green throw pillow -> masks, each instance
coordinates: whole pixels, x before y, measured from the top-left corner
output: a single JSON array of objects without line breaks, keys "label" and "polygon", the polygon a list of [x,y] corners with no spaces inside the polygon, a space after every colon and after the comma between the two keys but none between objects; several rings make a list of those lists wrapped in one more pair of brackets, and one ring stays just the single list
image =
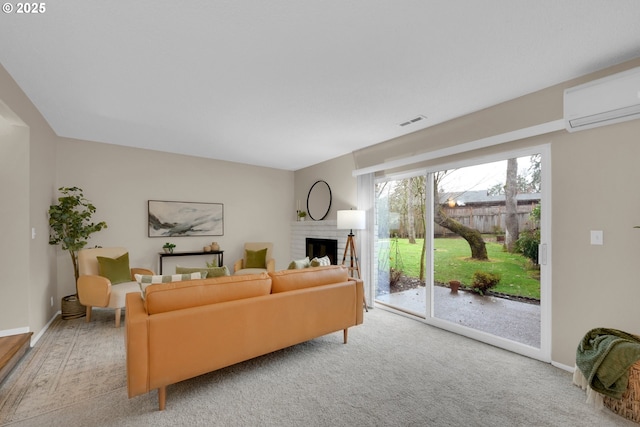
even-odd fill
[{"label": "green throw pillow", "polygon": [[226,266],[218,267],[212,267],[208,268],[204,267],[186,267],[176,266],[176,274],[185,274],[197,272],[201,273],[202,278],[208,278],[225,276],[229,276],[230,272]]},{"label": "green throw pillow", "polygon": [[328,256],[323,256],[325,257],[318,258],[316,257],[312,259],[310,263],[311,267],[326,266],[332,265],[331,264],[331,262]]},{"label": "green throw pillow", "polygon": [[266,260],[267,248],[259,250],[255,251],[247,250],[245,252],[245,264],[244,268],[248,269],[251,268],[261,268],[266,269]]},{"label": "green throw pillow", "polygon": [[112,258],[97,256],[99,271],[99,275],[110,280],[111,284],[117,284],[131,281],[131,274],[129,266],[129,256],[127,252],[119,257],[114,259]]},{"label": "green throw pillow", "polygon": [[300,260],[294,260],[289,264],[288,269],[302,269],[310,267],[310,263],[309,256],[305,258]]}]

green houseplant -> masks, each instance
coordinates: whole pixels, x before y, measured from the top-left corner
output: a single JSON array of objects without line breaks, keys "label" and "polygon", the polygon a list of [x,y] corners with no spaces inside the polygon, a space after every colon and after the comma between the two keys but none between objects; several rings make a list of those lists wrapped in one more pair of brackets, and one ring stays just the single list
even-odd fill
[{"label": "green houseplant", "polygon": [[164,251],[167,253],[173,253],[174,249],[176,246],[175,244],[168,242],[166,242],[163,246]]},{"label": "green houseplant", "polygon": [[70,318],[81,317],[85,312],[77,297],[77,281],[79,276],[78,261],[77,255],[79,250],[86,246],[89,236],[107,227],[106,221],[95,223],[90,220],[96,210],[95,206],[85,198],[81,188],[75,187],[62,187],[58,189],[62,195],[58,199],[58,203],[50,206],[48,213],[50,230],[49,245],[60,245],[62,249],[68,252],[71,258],[74,272],[76,291],[75,295],[68,295],[62,299],[62,317],[66,319]]}]

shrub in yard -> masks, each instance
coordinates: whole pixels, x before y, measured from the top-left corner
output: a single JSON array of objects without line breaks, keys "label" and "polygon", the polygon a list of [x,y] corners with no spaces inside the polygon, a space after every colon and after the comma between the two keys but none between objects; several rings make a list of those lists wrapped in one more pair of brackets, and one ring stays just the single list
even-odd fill
[{"label": "shrub in yard", "polygon": [[531,230],[526,230],[520,233],[520,235],[516,242],[516,246],[517,250],[530,260],[534,264],[538,264],[538,250],[540,242],[540,229],[533,229]]},{"label": "shrub in yard", "polygon": [[540,225],[541,208],[538,204],[532,211],[529,216],[529,228],[520,232],[519,238],[516,242],[516,250],[532,261],[533,264],[537,264],[538,260],[538,249],[540,242],[540,234],[539,223]]},{"label": "shrub in yard", "polygon": [[500,274],[486,272],[482,271],[476,271],[473,275],[471,286],[471,290],[478,293],[482,295],[489,289],[496,286],[499,282],[501,278]]}]

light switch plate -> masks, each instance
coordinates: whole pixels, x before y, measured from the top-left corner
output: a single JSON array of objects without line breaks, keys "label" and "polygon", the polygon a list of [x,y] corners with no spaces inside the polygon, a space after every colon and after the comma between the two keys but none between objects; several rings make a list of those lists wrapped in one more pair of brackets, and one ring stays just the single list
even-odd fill
[{"label": "light switch plate", "polygon": [[603,245],[603,231],[601,230],[591,230],[591,245]]}]

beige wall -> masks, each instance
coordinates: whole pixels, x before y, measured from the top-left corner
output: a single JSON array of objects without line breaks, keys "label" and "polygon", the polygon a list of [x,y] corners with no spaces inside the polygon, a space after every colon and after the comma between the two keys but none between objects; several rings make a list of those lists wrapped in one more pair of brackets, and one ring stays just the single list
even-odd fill
[{"label": "beige wall", "polygon": [[[350,154],[338,158],[296,171],[295,174],[295,200],[300,200],[301,210],[306,210],[307,197],[311,187],[317,180],[324,180],[329,184],[332,194],[332,200],[331,207],[325,220],[336,220],[337,210],[349,209],[357,207],[357,197],[356,178],[353,177],[352,173],[355,168],[353,156]],[[295,213],[291,218],[295,220]],[[293,211],[295,212],[295,205]]]},{"label": "beige wall", "polygon": [[25,238],[26,232],[29,228],[29,217],[23,213],[28,211],[29,201],[29,142],[29,129],[25,126],[15,125],[0,116],[0,199],[4,201],[0,206],[0,225],[2,232],[2,245],[0,245],[0,258],[2,262],[4,273],[0,288],[0,301],[12,303],[2,305],[0,321],[4,318],[8,321],[12,321],[14,327],[28,325],[29,317],[28,279],[24,280],[25,272],[29,272],[29,240]]},{"label": "beige wall", "polygon": [[[566,133],[557,137],[552,144],[553,220],[552,229],[553,259],[552,286],[553,316],[552,355],[555,360],[572,366],[577,342],[588,329],[601,326],[616,328],[640,334],[640,312],[637,307],[640,296],[638,256],[640,252],[640,230],[634,230],[632,226],[640,224],[640,200],[635,184],[640,181],[640,167],[638,169],[640,120],[629,122],[571,134]],[[590,245],[590,230],[604,230],[604,246]]]},{"label": "beige wall", "polygon": [[[54,249],[48,245],[48,221],[46,213],[53,199],[53,190],[55,183],[55,149],[57,137],[40,114],[4,68],[0,66],[0,128],[0,145],[2,152],[0,163],[2,170],[2,207],[0,211],[0,221],[3,231],[2,248],[0,252],[0,266],[5,275],[0,284],[0,332],[16,330],[29,330],[38,334],[59,308],[55,277]],[[36,229],[36,238],[31,240],[31,227]]]},{"label": "beige wall", "polygon": [[[48,244],[48,209],[58,196],[57,188],[61,186],[79,186],[98,209],[94,219],[107,221],[108,228],[94,235],[88,245],[122,245],[130,249],[132,264],[157,270],[159,252],[164,241],[170,240],[177,244],[177,250],[196,250],[213,241],[218,241],[225,252],[225,264],[229,265],[242,255],[242,246],[245,241],[272,241],[278,269],[286,267],[290,257],[290,224],[295,214],[293,172],[220,161],[62,138],[56,135],[4,68],[0,67],[0,160],[2,176],[0,218],[3,234],[3,244],[0,248],[0,265],[5,274],[0,284],[0,335],[26,330],[39,334],[60,308],[60,298],[75,292],[72,268],[68,253]],[[162,239],[147,237],[147,203],[149,199],[224,203],[224,236]],[[207,257],[184,259],[185,264],[206,262]],[[36,228],[36,239],[31,239],[31,227]]]},{"label": "beige wall", "polygon": [[[293,202],[293,172],[127,147],[61,138],[58,144],[57,155],[58,173],[57,180],[58,186],[80,186],[97,209],[94,220],[107,222],[108,228],[93,235],[88,246],[125,246],[129,250],[131,266],[150,268],[158,273],[158,254],[166,240],[176,244],[176,251],[202,250],[204,246],[216,240],[224,251],[224,262],[231,268],[234,261],[243,255],[242,245],[247,241],[269,241],[274,243],[274,254],[278,268],[285,268],[289,261],[289,244],[291,213]],[[222,203],[224,207],[224,236],[162,238],[148,237],[147,218],[147,200],[157,200]],[[64,294],[74,293],[71,265],[67,255],[58,250],[59,287]],[[209,258],[202,257],[193,259],[180,258],[181,265],[203,265]],[[164,273],[175,273],[168,268],[166,263]]]}]

